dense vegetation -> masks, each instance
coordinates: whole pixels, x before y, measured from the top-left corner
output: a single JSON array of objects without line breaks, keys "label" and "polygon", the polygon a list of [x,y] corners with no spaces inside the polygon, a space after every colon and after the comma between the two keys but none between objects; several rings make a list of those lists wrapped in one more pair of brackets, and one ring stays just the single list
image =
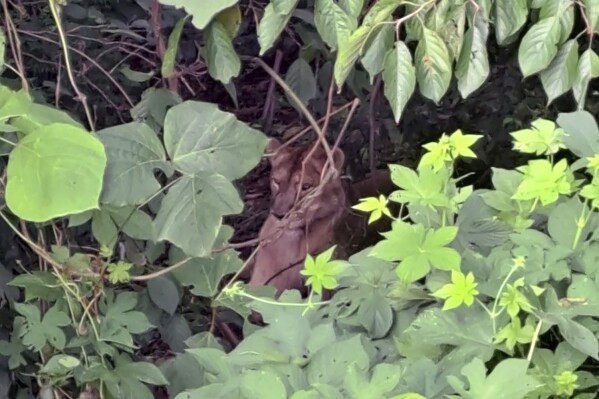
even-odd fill
[{"label": "dense vegetation", "polygon": [[[599,386],[599,140],[597,88],[599,73],[599,0],[79,0],[63,1],[0,0],[0,136],[2,177],[0,215],[0,397],[23,398],[373,398],[594,398]],[[387,163],[397,190],[388,197],[364,198],[355,208],[376,218],[394,218],[392,229],[380,236],[378,243],[343,260],[332,259],[332,250],[307,258],[304,271],[312,292],[306,300],[290,290],[275,301],[272,288],[252,289],[228,277],[240,273],[257,247],[254,238],[268,206],[268,172],[260,162],[269,136],[290,137],[295,135],[340,142],[348,160],[347,173],[356,178]],[[261,312],[265,328],[246,321],[252,309]],[[321,301],[322,287],[338,289],[330,301]],[[402,205],[398,215],[389,211],[391,201]]]}]

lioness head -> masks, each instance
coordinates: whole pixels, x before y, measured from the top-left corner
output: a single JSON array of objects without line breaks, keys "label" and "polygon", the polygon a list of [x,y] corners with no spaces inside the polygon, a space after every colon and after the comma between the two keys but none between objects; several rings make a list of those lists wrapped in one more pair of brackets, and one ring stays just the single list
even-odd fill
[{"label": "lioness head", "polygon": [[339,175],[344,161],[344,153],[337,147],[333,152],[334,167],[339,173],[331,179],[314,195],[314,190],[321,183],[321,173],[327,160],[326,154],[321,144],[317,147],[305,164],[303,177],[302,173],[302,163],[312,149],[313,144],[296,147],[281,147],[281,143],[275,139],[271,139],[266,147],[267,152],[273,154],[270,158],[271,170],[270,181],[272,201],[271,214],[279,219],[285,217],[293,208],[296,200],[300,201],[310,193],[314,196],[302,204],[302,208],[307,215],[317,216],[319,208],[325,207],[330,209],[334,207],[344,206],[343,202],[345,199]]}]

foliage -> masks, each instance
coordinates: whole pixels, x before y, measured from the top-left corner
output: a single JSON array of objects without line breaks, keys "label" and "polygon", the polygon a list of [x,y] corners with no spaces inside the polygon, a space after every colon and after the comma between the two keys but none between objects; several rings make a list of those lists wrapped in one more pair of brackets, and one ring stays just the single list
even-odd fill
[{"label": "foliage", "polygon": [[[15,235],[31,251],[2,247],[15,261],[13,267],[0,264],[0,293],[4,302],[0,332],[0,397],[153,398],[157,386],[167,390],[169,398],[588,398],[599,383],[590,370],[599,357],[599,129],[593,115],[583,111],[560,114],[556,123],[542,118],[513,133],[514,151],[537,157],[514,169],[493,169],[492,189],[460,185],[462,160],[476,159],[474,148],[482,136],[464,134],[460,130],[425,145],[426,152],[416,168],[389,164],[392,182],[398,187],[390,196],[365,198],[353,208],[370,214],[370,224],[385,217],[393,221],[378,243],[342,261],[333,258],[334,247],[306,258],[302,274],[311,290],[307,302],[297,292],[285,292],[277,301],[269,288],[252,289],[223,277],[239,273],[245,264],[230,244],[233,229],[223,223],[224,217],[240,213],[243,205],[235,183],[260,162],[267,138],[213,103],[183,99],[175,91],[179,82],[186,82],[184,69],[179,66],[189,21],[203,34],[199,54],[210,76],[223,84],[235,103],[235,80],[247,59],[234,43],[242,23],[250,19],[236,0],[161,0],[164,5],[183,8],[185,13],[164,7],[164,26],[151,25],[132,15],[130,27],[80,0],[58,5],[52,0],[39,14],[29,16],[54,26],[71,86],[44,82],[44,73],[35,76],[87,119],[87,126],[75,117],[41,102],[39,93],[28,89],[16,33],[37,42],[35,51],[52,40],[13,26],[6,34],[0,30],[0,69],[21,78],[0,84],[0,131],[3,151],[9,157],[2,180],[5,202],[0,203],[1,228],[9,243]],[[420,94],[438,104],[448,91],[454,76],[463,99],[480,89],[491,69],[486,45],[492,32],[501,46],[517,43],[519,65],[524,76],[539,75],[549,103],[570,90],[583,110],[591,80],[599,76],[599,58],[592,40],[599,33],[599,3],[594,0],[270,0],[261,13],[256,30],[260,56],[274,48],[280,37],[291,31],[303,46],[285,73],[287,103],[302,113],[330,78],[354,92],[382,78],[384,93],[398,122],[418,86]],[[99,45],[80,65],[79,81],[90,62],[123,98],[130,122],[103,124],[96,132],[90,108],[74,79],[68,53],[80,51],[69,45],[59,15],[107,26],[109,34],[135,42],[121,42],[141,51],[152,42],[158,57],[141,56],[147,69],[137,70],[132,62],[118,60],[117,79],[96,63],[105,50]],[[242,319],[244,339],[232,350],[213,333],[219,322]],[[143,351],[158,333],[175,356],[157,361]],[[245,322],[253,309],[268,323],[263,328]],[[137,1],[135,7],[150,12],[152,24],[162,20],[156,10]],[[144,87],[162,78],[172,91]],[[170,31],[167,41],[159,51],[160,28]],[[89,43],[103,35],[85,27]],[[390,209],[391,201],[400,204],[401,211],[395,216]],[[576,15],[581,15],[582,31],[575,31]],[[128,95],[135,93],[142,98],[136,105]],[[330,301],[322,298],[327,291],[336,290]],[[146,26],[146,36],[131,27]]]},{"label": "foliage", "polygon": [[[515,0],[377,0],[370,2],[359,0],[316,0],[304,2],[297,0],[269,0],[257,28],[261,56],[270,50],[294,18],[302,20],[295,26],[304,40],[304,50],[287,75],[291,81],[299,80],[304,83],[291,85],[309,92],[299,97],[306,103],[312,99],[314,91],[310,89],[315,79],[309,64],[320,55],[334,63],[333,72],[336,84],[340,87],[346,83],[355,88],[358,75],[352,73],[359,63],[365,69],[371,82],[380,74],[385,84],[384,93],[398,122],[416,86],[424,97],[438,103],[449,89],[453,74],[457,78],[459,91],[464,99],[481,87],[489,75],[490,65],[487,44],[491,31],[501,47],[518,41],[518,63],[525,79],[535,74],[540,77],[549,104],[562,95],[571,91],[580,108],[584,108],[589,82],[599,76],[599,54],[592,48],[593,39],[599,31],[599,4],[594,0],[541,0],[537,1]],[[206,29],[209,44],[203,55],[212,77],[226,84],[239,73],[239,59],[232,45],[235,35],[228,35],[219,14],[220,9],[239,7],[234,1],[206,7],[195,7],[193,1],[168,1],[162,3],[182,7],[193,16],[196,27]],[[576,15],[579,11],[583,17],[583,32],[575,31]],[[413,55],[408,48],[413,42],[416,46]],[[399,11],[402,17],[395,17]]]}]

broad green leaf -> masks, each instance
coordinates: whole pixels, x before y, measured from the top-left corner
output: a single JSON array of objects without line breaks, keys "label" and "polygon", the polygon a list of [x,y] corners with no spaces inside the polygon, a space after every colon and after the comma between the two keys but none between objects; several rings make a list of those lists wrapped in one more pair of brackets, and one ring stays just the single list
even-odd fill
[{"label": "broad green leaf", "polygon": [[578,61],[576,78],[573,84],[573,91],[574,97],[577,102],[579,111],[580,110],[584,109],[585,105],[588,87],[591,79],[599,77],[599,55],[591,49],[589,48],[582,53]]},{"label": "broad green leaf", "polygon": [[[317,91],[317,82],[311,67],[304,59],[300,57],[293,62],[287,71],[285,77],[285,81],[289,87],[298,97],[304,105],[307,105],[309,101],[316,97]],[[294,108],[299,112],[299,108],[295,101],[292,100],[290,96],[286,93],[287,99]]]},{"label": "broad green leaf", "polygon": [[147,282],[148,295],[154,304],[172,316],[175,312],[179,304],[180,296],[176,284],[169,278],[164,276],[160,276]]},{"label": "broad green leaf", "polygon": [[287,398],[287,391],[283,382],[278,375],[270,371],[262,370],[246,370],[241,377],[240,389],[245,399],[282,399]]},{"label": "broad green leaf", "polygon": [[91,225],[92,229],[92,233],[97,242],[102,246],[111,249],[114,247],[118,238],[118,229],[108,212],[104,210],[94,212]]},{"label": "broad green leaf", "polygon": [[415,88],[416,82],[415,68],[412,64],[412,57],[410,52],[405,43],[399,41],[395,43],[394,48],[388,51],[385,57],[384,64],[384,68],[382,76],[384,84],[384,93],[392,108],[396,123],[399,122],[402,113]]},{"label": "broad green leaf", "polygon": [[164,149],[155,132],[145,124],[134,122],[104,129],[98,132],[98,136],[104,145],[108,160],[101,199],[102,203],[118,206],[137,205],[142,203],[160,190],[161,186],[153,175],[156,168],[167,172],[171,169],[165,155]]},{"label": "broad green leaf", "polygon": [[71,370],[77,367],[81,364],[80,360],[75,357],[67,355],[61,354],[57,354],[50,358],[43,366],[40,370],[40,372],[55,375],[65,375]]},{"label": "broad green leaf", "polygon": [[[258,41],[260,45],[260,56],[264,55],[275,43],[286,26],[292,14],[292,12],[281,14],[276,11],[273,2],[271,2],[265,7],[263,16],[258,26],[257,32],[258,34]],[[294,9],[299,0],[295,0],[293,7],[288,8]]]},{"label": "broad green leaf", "polygon": [[236,179],[241,177],[257,165],[263,154],[266,143],[266,137],[260,132],[237,120],[233,114],[221,111],[216,104],[192,101],[187,101],[170,109],[166,116],[164,130],[164,140],[166,149],[175,167],[183,173],[192,174],[207,174],[218,173],[229,179]]},{"label": "broad green leaf", "polygon": [[147,331],[153,327],[144,313],[134,310],[137,304],[137,294],[133,292],[124,292],[117,295],[114,301],[107,303],[104,310],[104,318],[100,325],[100,335],[106,339],[113,340],[115,333],[120,334],[124,331],[130,338],[130,334],[141,334]]},{"label": "broad green leaf", "polygon": [[202,54],[207,64],[209,72],[212,78],[220,81],[225,84],[228,84],[232,78],[238,76],[241,69],[241,61],[233,46],[232,39],[224,25],[215,19],[207,28],[204,33],[205,43]]},{"label": "broad green leaf", "polygon": [[14,279],[7,283],[10,286],[19,287],[24,289],[25,297],[25,301],[31,301],[37,299],[42,299],[53,302],[62,297],[59,280],[56,276],[49,272],[33,271],[30,273],[24,273],[16,276]]},{"label": "broad green leaf", "polygon": [[358,59],[362,54],[362,52],[370,35],[376,33],[375,29],[363,25],[357,28],[351,35],[348,40],[340,44],[337,54],[336,61],[334,65],[334,73],[335,81],[338,87],[342,87]]},{"label": "broad green leaf", "polygon": [[125,207],[121,208],[103,207],[109,214],[117,228],[133,239],[142,240],[154,240],[154,231],[151,217],[145,212],[135,207]]},{"label": "broad green leaf", "polygon": [[150,88],[143,92],[141,97],[141,101],[133,107],[130,111],[132,118],[136,121],[141,121],[147,123],[154,130],[159,130],[163,125],[167,110],[171,107],[182,102],[181,98],[175,93],[165,88]]},{"label": "broad green leaf", "polygon": [[539,19],[544,19],[550,17],[557,17],[561,26],[560,33],[560,44],[564,43],[570,37],[574,24],[574,3],[569,0],[545,0],[539,12]]},{"label": "broad green leaf", "polygon": [[154,364],[146,362],[132,362],[119,365],[115,371],[125,378],[134,378],[145,383],[156,385],[166,385],[169,383],[158,368]]},{"label": "broad green leaf", "polygon": [[487,40],[489,32],[489,23],[481,18],[475,18],[474,25],[469,28],[464,37],[464,42],[456,66],[456,75],[458,82],[458,88],[463,98],[466,98],[481,86],[487,78],[489,74],[489,63],[487,51]]},{"label": "broad green leaf", "polygon": [[558,50],[557,46],[559,42],[561,31],[558,17],[550,17],[541,20],[531,27],[524,36],[519,46],[518,57],[520,68],[524,77],[528,77],[541,71],[548,67],[557,54]]},{"label": "broad green leaf", "polygon": [[169,36],[165,53],[162,62],[161,70],[161,74],[163,78],[169,78],[174,71],[176,57],[178,50],[179,46],[179,42],[183,28],[188,17],[184,17],[177,21],[173,30]]},{"label": "broad green leaf", "polygon": [[229,181],[222,176],[217,174],[204,177],[183,177],[171,187],[168,193],[162,201],[162,205],[155,220],[155,227],[158,240],[168,240],[180,248],[188,255],[196,257],[202,257],[210,254],[222,223],[222,216],[241,212],[243,205],[235,188]]},{"label": "broad green leaf", "polygon": [[445,44],[435,31],[423,27],[423,36],[416,49],[415,57],[416,75],[420,91],[424,96],[438,103],[446,92],[450,84],[452,73],[452,68],[449,53]]},{"label": "broad green leaf", "polygon": [[332,50],[336,49],[343,43],[348,40],[352,32],[356,29],[357,25],[356,19],[349,16],[344,9],[333,0],[316,0],[314,7],[314,21],[318,32],[322,38]]},{"label": "broad green leaf", "polygon": [[365,0],[339,0],[339,4],[342,8],[348,15],[354,19],[358,19],[363,9],[365,4]]},{"label": "broad green leaf", "polygon": [[507,44],[507,41],[519,31],[526,21],[528,16],[528,9],[527,0],[497,0],[494,2],[495,18],[495,33],[499,44],[502,45]]},{"label": "broad green leaf", "polygon": [[393,27],[389,24],[385,24],[376,34],[366,50],[360,60],[361,63],[369,74],[371,84],[374,82],[375,76],[379,74],[384,68],[384,63],[386,55],[393,45],[394,37],[394,32]]},{"label": "broad green leaf", "polygon": [[557,123],[566,133],[563,140],[570,151],[580,158],[592,157],[596,154],[599,154],[599,127],[595,119],[592,114],[586,111],[576,111],[568,113],[560,113],[557,119]]},{"label": "broad green leaf", "polygon": [[323,383],[338,386],[342,385],[347,371],[347,365],[354,362],[358,368],[364,372],[368,369],[369,363],[369,359],[359,335],[354,335],[350,337],[342,340],[338,340],[316,352],[305,369],[309,384]]},{"label": "broad green leaf", "polygon": [[102,143],[95,137],[84,130],[71,125],[57,123],[40,128],[25,136],[12,151],[9,158],[7,169],[6,202],[11,211],[24,220],[35,222],[44,222],[54,218],[98,208],[106,160],[106,154]]},{"label": "broad green leaf", "polygon": [[[452,353],[466,356],[479,357],[486,362],[491,359],[495,351],[493,343],[493,329],[491,320],[483,310],[477,307],[467,308],[458,308],[448,312],[436,307],[422,311],[417,317],[396,339],[398,351],[408,358],[412,356],[420,357],[424,353],[437,350],[441,347],[455,347]],[[468,325],[469,329],[464,329],[463,325]]]},{"label": "broad green leaf", "polygon": [[15,303],[15,309],[20,315],[24,316],[25,321],[21,335],[23,344],[28,347],[37,351],[41,350],[47,342],[59,350],[65,349],[66,341],[66,336],[61,328],[71,324],[71,320],[67,314],[62,311],[55,305],[48,310],[42,318],[39,310],[35,305]]},{"label": "broad green leaf", "polygon": [[589,21],[590,26],[594,29],[595,34],[599,34],[599,0],[581,0],[585,7],[585,13]]},{"label": "broad green leaf", "polygon": [[528,364],[526,359],[509,358],[504,360],[497,364],[491,373],[487,377],[484,362],[476,356],[471,362],[465,365],[462,369],[462,373],[469,382],[468,390],[465,389],[464,382],[455,376],[448,377],[448,382],[463,399],[524,399],[531,392],[539,386],[539,382],[527,374]]},{"label": "broad green leaf", "polygon": [[[202,297],[212,297],[219,292],[218,287],[223,277],[228,274],[237,272],[242,267],[242,262],[233,250],[227,250],[209,258],[193,258],[182,266],[173,271],[173,276],[182,286],[191,287],[190,292],[194,295]],[[184,260],[184,255],[179,250],[175,250],[169,258],[171,264]]]},{"label": "broad green leaf", "polygon": [[364,18],[362,25],[371,28],[387,20],[393,13],[404,1],[402,0],[377,0],[372,6]]},{"label": "broad green leaf", "polygon": [[238,3],[238,0],[202,0],[201,2],[186,0],[160,0],[160,3],[173,6],[179,8],[184,8],[187,13],[193,16],[192,22],[200,30],[204,29],[215,16],[222,11]]},{"label": "broad green leaf", "polygon": [[222,11],[216,16],[215,20],[222,24],[231,38],[235,38],[238,32],[241,25],[242,19],[241,9],[238,4],[234,6]]},{"label": "broad green leaf", "polygon": [[296,0],[273,0],[269,2],[272,3],[275,11],[280,14],[283,15],[287,15],[293,12],[296,6],[298,1]]}]

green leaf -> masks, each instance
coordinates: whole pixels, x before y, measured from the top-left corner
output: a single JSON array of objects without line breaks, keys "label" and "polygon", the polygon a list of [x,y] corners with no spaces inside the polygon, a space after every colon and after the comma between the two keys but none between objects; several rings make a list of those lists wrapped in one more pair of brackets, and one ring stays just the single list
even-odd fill
[{"label": "green leaf", "polygon": [[476,296],[479,292],[476,290],[477,284],[474,280],[474,276],[471,272],[466,275],[458,271],[452,270],[451,273],[451,279],[452,283],[444,285],[432,295],[441,298],[446,299],[443,310],[447,310],[455,308],[459,306],[463,303],[468,306],[472,305]]},{"label": "green leaf", "polygon": [[560,150],[567,147],[564,143],[564,131],[556,126],[555,122],[539,118],[532,122],[531,129],[524,129],[511,133],[514,140],[514,149],[524,153],[528,153],[538,155],[550,155],[555,154]]},{"label": "green leaf", "polygon": [[290,10],[289,12],[284,14],[278,13],[273,3],[292,3],[287,0],[274,0],[265,7],[263,16],[258,26],[257,32],[258,34],[258,41],[260,45],[260,50],[259,55],[262,56],[272,47],[286,26],[299,0],[294,0],[292,8],[290,4],[286,5],[285,10]]},{"label": "green leaf", "polygon": [[25,292],[25,301],[31,301],[37,299],[43,299],[51,302],[55,301],[63,296],[58,278],[49,272],[34,271],[30,273],[25,273],[18,275],[7,284],[11,286],[23,288]]},{"label": "green leaf", "polygon": [[581,54],[578,62],[576,79],[573,84],[573,91],[576,102],[577,101],[579,110],[584,109],[589,84],[592,79],[599,77],[599,55],[591,49],[589,48]]},{"label": "green leaf", "polygon": [[[218,291],[218,286],[224,275],[234,273],[241,268],[242,262],[233,250],[227,250],[209,258],[193,258],[181,267],[173,271],[173,275],[178,282],[184,286],[192,286],[191,294],[204,297],[213,297]],[[171,265],[184,259],[184,254],[177,250],[172,253],[170,259]]]},{"label": "green leaf", "polygon": [[449,53],[445,44],[435,31],[423,27],[423,36],[417,47],[415,55],[416,75],[420,91],[422,95],[438,103],[446,92],[450,84],[452,73],[452,68]]},{"label": "green leaf", "polygon": [[464,388],[464,382],[454,376],[447,377],[449,384],[454,388],[461,398],[468,399],[481,399],[485,398],[502,399],[523,399],[531,392],[537,388],[538,382],[532,377],[527,375],[528,363],[526,359],[509,358],[498,363],[490,374],[486,377],[486,369],[483,362],[480,358],[476,357],[471,362],[462,368],[462,373],[468,381],[469,385],[468,391]]},{"label": "green leaf", "polygon": [[130,278],[130,269],[134,266],[130,263],[122,261],[117,262],[108,264],[107,269],[108,274],[109,272],[109,281],[113,284],[124,283],[129,282]]},{"label": "green leaf", "polygon": [[369,74],[371,84],[373,83],[376,76],[383,71],[385,59],[393,44],[394,38],[394,32],[393,28],[390,24],[386,24],[376,33],[360,60],[361,63]]},{"label": "green leaf", "polygon": [[384,93],[392,108],[396,123],[399,123],[402,113],[415,88],[416,80],[415,68],[412,64],[412,57],[410,52],[405,43],[399,41],[395,43],[394,48],[388,51],[385,57],[382,76],[384,83]]},{"label": "green leaf", "polygon": [[370,256],[389,261],[401,261],[397,269],[398,276],[408,282],[413,282],[423,277],[430,271],[432,267],[443,270],[459,270],[461,258],[458,252],[445,246],[453,240],[457,232],[457,228],[453,226],[443,227],[437,230],[431,229],[425,230],[423,225],[412,225],[398,221],[393,223],[392,230],[383,234],[385,239],[378,242],[370,252]]},{"label": "green leaf", "polygon": [[458,81],[458,88],[463,98],[466,98],[481,86],[487,78],[490,70],[487,49],[487,42],[489,31],[489,23],[481,18],[476,18],[473,24],[467,31],[464,37],[463,45],[457,61],[456,70],[456,77]]},{"label": "green leaf", "polygon": [[357,27],[357,19],[350,17],[343,8],[332,0],[316,0],[314,7],[314,21],[318,32],[322,38],[332,50],[337,49],[340,44],[346,42],[349,38],[351,34]]},{"label": "green leaf", "polygon": [[155,132],[145,124],[134,122],[105,129],[98,132],[98,137],[104,145],[108,161],[106,169],[104,185],[102,193],[101,202],[117,206],[132,205],[140,204],[156,193],[161,187],[154,176],[154,170],[158,169],[168,172],[170,168],[165,156],[164,149]]},{"label": "green leaf", "polygon": [[499,44],[502,45],[507,44],[508,40],[515,35],[519,31],[526,21],[528,16],[528,9],[527,0],[497,0],[494,2],[495,18],[495,33]]},{"label": "green leaf", "polygon": [[375,31],[375,29],[368,26],[362,25],[355,30],[351,35],[348,40],[339,44],[336,61],[334,65],[334,75],[335,81],[338,87],[342,87],[357,61],[361,55],[368,39]]},{"label": "green leaf", "polygon": [[520,318],[514,317],[507,325],[496,334],[495,343],[499,344],[504,341],[506,342],[506,346],[508,350],[513,351],[516,344],[527,344],[533,341],[532,340],[534,335],[534,326],[528,323],[524,326],[521,326]]},{"label": "green leaf", "polygon": [[203,177],[191,177],[185,176],[172,186],[163,200],[162,205],[154,222],[158,241],[167,240],[179,247],[188,255],[196,257],[202,257],[210,254],[222,223],[222,216],[240,213],[243,208],[243,204],[235,187],[223,176],[215,174]]},{"label": "green leaf", "polygon": [[149,281],[147,285],[149,296],[154,304],[172,316],[175,312],[179,304],[180,295],[176,285],[172,280],[164,276],[160,276]]},{"label": "green leaf", "polygon": [[184,0],[159,0],[162,4],[174,6],[178,8],[184,8],[193,18],[192,23],[200,30],[204,29],[215,16],[222,11],[238,3],[238,0],[204,0],[200,2]]},{"label": "green leaf", "polygon": [[561,27],[559,44],[564,43],[570,37],[574,24],[574,4],[569,0],[545,0],[539,12],[539,19],[544,19],[550,17],[557,17]]},{"label": "green leaf", "polygon": [[567,195],[571,193],[573,188],[572,183],[573,179],[571,171],[569,171],[567,161],[563,159],[553,166],[548,160],[535,160],[529,161],[528,165],[516,168],[524,174],[524,178],[520,184],[517,191],[511,198],[518,200],[540,200],[543,206],[550,204],[558,200],[560,194]]},{"label": "green leaf", "polygon": [[599,127],[595,119],[592,114],[586,111],[577,111],[568,113],[559,113],[557,120],[558,124],[567,134],[562,138],[568,149],[580,158],[589,158],[599,153]]},{"label": "green leaf", "polygon": [[590,25],[596,34],[599,34],[599,1],[595,0],[581,0],[585,7],[584,11],[586,15]]},{"label": "green leaf", "polygon": [[147,72],[143,72],[134,70],[127,64],[126,64],[119,68],[119,70],[129,81],[137,83],[143,83],[149,80],[155,75],[155,71],[152,70]]},{"label": "green leaf", "polygon": [[66,336],[60,327],[64,327],[70,325],[71,321],[67,314],[59,310],[56,304],[46,312],[42,319],[39,309],[33,305],[15,303],[15,310],[20,314],[25,317],[25,322],[23,325],[21,335],[23,344],[28,347],[37,351],[41,351],[47,342],[60,351],[66,346]]},{"label": "green leaf", "polygon": [[283,382],[279,376],[272,372],[264,370],[246,370],[241,377],[240,389],[245,399],[283,399],[287,398],[287,391]]},{"label": "green leaf", "polygon": [[204,33],[205,45],[202,51],[202,55],[206,62],[210,76],[215,79],[220,81],[225,84],[229,84],[232,78],[238,76],[241,69],[241,62],[238,55],[233,47],[232,38],[224,25],[215,19],[207,28]]},{"label": "green leaf", "polygon": [[[285,77],[285,81],[289,87],[298,97],[301,101],[303,105],[307,105],[309,101],[316,97],[317,93],[317,82],[311,67],[304,59],[300,57],[293,62],[287,71]],[[298,105],[286,92],[286,97],[290,104],[299,112],[301,112]]]},{"label": "green leaf", "polygon": [[158,368],[153,364],[146,362],[133,362],[120,365],[114,371],[126,378],[134,378],[145,383],[156,385],[168,385],[168,382]]},{"label": "green leaf", "polygon": [[175,167],[183,173],[192,174],[204,173],[208,174],[217,173],[228,179],[236,179],[243,176],[258,164],[263,154],[267,139],[262,133],[237,120],[233,114],[220,111],[216,104],[192,101],[187,101],[170,109],[166,116],[164,130],[164,140],[167,151],[172,160]]},{"label": "green leaf", "polygon": [[161,72],[162,77],[166,79],[170,77],[174,71],[176,57],[178,50],[179,46],[179,42],[184,25],[187,20],[187,15],[186,17],[179,19],[176,24],[168,38],[167,47],[162,61]]},{"label": "green leaf", "polygon": [[518,60],[522,73],[525,78],[541,71],[548,67],[558,52],[558,45],[561,33],[559,21],[558,17],[550,17],[541,20],[531,27],[529,31],[524,36],[521,41],[518,53]]},{"label": "green leaf", "polygon": [[349,338],[338,340],[324,347],[315,353],[305,369],[308,381],[311,385],[316,384],[329,384],[333,386],[342,386],[347,370],[347,365],[354,363],[363,372],[367,370],[369,365],[369,359],[359,335],[354,335]]},{"label": "green leaf", "polygon": [[97,209],[106,163],[106,155],[101,142],[95,137],[84,130],[68,124],[52,124],[34,131],[23,138],[11,152],[7,168],[6,202],[11,211],[21,218],[33,222],[44,222],[54,218],[82,212],[91,209]]},{"label": "green leaf", "polygon": [[71,370],[77,367],[81,364],[80,360],[72,356],[62,354],[58,354],[51,357],[43,366],[40,370],[41,373],[56,375],[65,375]]},{"label": "green leaf", "polygon": [[577,76],[578,54],[578,43],[574,38],[561,46],[556,56],[548,67],[544,70],[540,72],[540,77],[545,91],[548,97],[548,106],[557,98],[571,89]]}]

